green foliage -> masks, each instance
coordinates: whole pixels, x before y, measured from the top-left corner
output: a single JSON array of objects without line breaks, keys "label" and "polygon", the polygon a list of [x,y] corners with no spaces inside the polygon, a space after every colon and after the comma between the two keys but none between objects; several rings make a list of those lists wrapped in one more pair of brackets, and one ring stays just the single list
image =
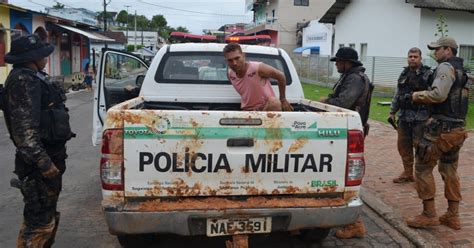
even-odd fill
[{"label": "green foliage", "polygon": [[[383,106],[376,103],[380,102],[384,102],[391,101],[391,97],[379,97],[373,96],[371,102],[371,106],[369,118],[375,120],[383,122],[388,124],[387,117],[389,116],[390,106]],[[332,92],[331,88],[324,87],[306,83],[302,83],[304,93],[306,99],[318,101],[322,97],[326,97]],[[469,106],[468,113],[466,119],[466,124],[467,122],[466,128],[472,130],[474,129],[474,103],[470,103]]]},{"label": "green foliage", "polygon": [[178,26],[176,29],[176,31],[180,32],[189,33],[189,31],[186,27]]},{"label": "green foliage", "polygon": [[[134,50],[134,46],[133,44],[129,45],[131,44],[127,45],[127,52],[132,52],[136,51]],[[144,47],[143,45],[138,45],[137,43],[136,48],[137,50]]]},{"label": "green foliage", "polygon": [[155,30],[160,30],[165,27],[167,26],[167,22],[164,16],[162,15],[154,15],[152,18],[151,23],[151,27]]},{"label": "green foliage", "polygon": [[446,22],[446,18],[441,14],[440,13],[437,19],[436,30],[435,36],[446,37],[448,32],[448,26]]},{"label": "green foliage", "polygon": [[128,14],[127,11],[123,10],[121,10],[117,16],[116,21],[120,23],[127,23]]}]

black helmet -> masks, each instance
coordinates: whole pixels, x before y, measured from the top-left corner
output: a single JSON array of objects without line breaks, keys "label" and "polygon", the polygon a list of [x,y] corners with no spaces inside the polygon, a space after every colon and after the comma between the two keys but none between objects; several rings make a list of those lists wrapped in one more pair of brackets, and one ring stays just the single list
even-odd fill
[{"label": "black helmet", "polygon": [[363,64],[358,60],[358,56],[357,51],[350,47],[341,47],[337,52],[335,56],[330,59],[330,61],[336,61],[337,59],[341,60],[345,60],[353,62],[354,64],[358,66],[362,66]]},{"label": "black helmet", "polygon": [[42,42],[38,36],[34,34],[29,34],[31,35],[22,36],[16,39],[11,42],[11,47],[10,52],[5,55],[5,62],[11,64],[20,64],[28,62],[35,61],[42,58],[48,57],[54,50],[54,46],[44,42]]}]

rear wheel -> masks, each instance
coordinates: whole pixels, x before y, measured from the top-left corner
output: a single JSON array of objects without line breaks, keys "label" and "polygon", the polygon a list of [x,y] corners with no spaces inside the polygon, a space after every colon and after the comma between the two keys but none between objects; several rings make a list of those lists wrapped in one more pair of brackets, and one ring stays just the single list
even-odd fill
[{"label": "rear wheel", "polygon": [[117,238],[122,247],[145,247],[153,244],[156,240],[156,235],[154,234],[140,234],[138,235],[117,235]]},{"label": "rear wheel", "polygon": [[317,242],[321,241],[326,238],[329,234],[330,230],[330,228],[315,228],[311,229],[306,229],[300,230],[300,235],[301,239],[307,242]]}]

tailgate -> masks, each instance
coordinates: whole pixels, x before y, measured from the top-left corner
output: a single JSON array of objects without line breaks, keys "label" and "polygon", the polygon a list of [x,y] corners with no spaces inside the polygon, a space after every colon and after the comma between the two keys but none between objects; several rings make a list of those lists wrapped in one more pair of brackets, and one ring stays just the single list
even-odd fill
[{"label": "tailgate", "polygon": [[124,176],[125,196],[130,197],[153,196],[195,196],[293,194],[332,192],[343,192],[346,171],[347,131],[347,118],[344,113],[286,112],[183,111],[131,110],[124,112]]}]

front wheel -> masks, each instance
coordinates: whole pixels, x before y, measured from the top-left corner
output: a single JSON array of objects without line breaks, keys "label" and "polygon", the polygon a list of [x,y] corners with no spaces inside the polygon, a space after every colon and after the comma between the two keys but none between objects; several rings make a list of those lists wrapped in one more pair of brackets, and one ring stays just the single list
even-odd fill
[{"label": "front wheel", "polygon": [[317,242],[321,241],[326,238],[329,234],[330,230],[330,228],[315,228],[311,229],[306,229],[300,230],[300,236],[304,241],[309,242]]},{"label": "front wheel", "polygon": [[156,240],[156,235],[152,234],[139,234],[137,235],[117,235],[117,238],[121,246],[126,248],[127,247],[146,247],[152,245]]}]

